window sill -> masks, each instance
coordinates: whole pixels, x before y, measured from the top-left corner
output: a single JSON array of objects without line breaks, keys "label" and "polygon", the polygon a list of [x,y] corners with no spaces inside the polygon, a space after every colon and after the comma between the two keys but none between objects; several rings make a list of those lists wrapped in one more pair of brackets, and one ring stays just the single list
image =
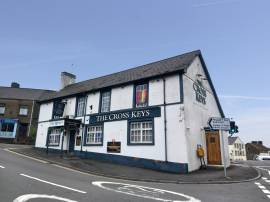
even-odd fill
[{"label": "window sill", "polygon": [[145,146],[143,145],[148,146],[154,146],[154,142],[152,143],[129,143],[126,145],[131,146]]},{"label": "window sill", "polygon": [[61,144],[59,143],[57,144],[50,144],[47,146],[52,147],[57,147]]},{"label": "window sill", "polygon": [[95,143],[97,144],[93,143],[85,143],[84,146],[103,146],[103,143]]}]

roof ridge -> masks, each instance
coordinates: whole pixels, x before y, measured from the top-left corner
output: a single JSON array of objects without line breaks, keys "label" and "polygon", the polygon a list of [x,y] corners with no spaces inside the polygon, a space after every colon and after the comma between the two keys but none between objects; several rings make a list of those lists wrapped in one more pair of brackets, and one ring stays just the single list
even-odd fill
[{"label": "roof ridge", "polygon": [[16,88],[8,86],[0,86],[0,88],[4,88],[17,89],[32,90],[45,91],[56,92],[58,91],[46,89],[30,88],[26,88],[22,87]]}]

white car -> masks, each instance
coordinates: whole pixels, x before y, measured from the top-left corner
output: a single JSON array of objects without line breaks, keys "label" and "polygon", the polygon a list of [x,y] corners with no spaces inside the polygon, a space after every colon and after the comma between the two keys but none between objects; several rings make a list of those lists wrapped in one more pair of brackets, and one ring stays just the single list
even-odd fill
[{"label": "white car", "polygon": [[258,155],[257,154],[256,160],[260,161],[269,160],[270,160],[270,155],[262,154]]}]

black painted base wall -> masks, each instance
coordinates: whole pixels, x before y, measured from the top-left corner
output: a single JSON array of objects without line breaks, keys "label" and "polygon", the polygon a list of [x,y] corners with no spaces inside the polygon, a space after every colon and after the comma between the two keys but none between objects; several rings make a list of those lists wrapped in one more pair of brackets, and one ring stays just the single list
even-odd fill
[{"label": "black painted base wall", "polygon": [[[169,162],[159,161],[148,159],[131,157],[119,155],[90,152],[82,151],[78,151],[74,150],[74,155],[78,156],[81,158],[87,159],[91,159],[108,162],[137,167],[150,169],[160,171],[183,174],[188,173],[188,164],[186,163],[179,163]],[[59,153],[60,155],[61,151],[57,149],[55,149],[49,148],[49,152],[55,153]],[[45,152],[46,152],[46,148],[35,148],[37,149],[41,149]],[[63,153],[67,153],[67,151],[63,151]]]}]

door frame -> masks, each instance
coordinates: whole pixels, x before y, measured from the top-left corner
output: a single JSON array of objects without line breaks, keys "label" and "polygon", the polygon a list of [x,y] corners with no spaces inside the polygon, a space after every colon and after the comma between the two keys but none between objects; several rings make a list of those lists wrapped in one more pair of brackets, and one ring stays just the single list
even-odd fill
[{"label": "door frame", "polygon": [[[207,156],[207,163],[210,165],[222,165],[221,147],[221,145],[220,134],[218,130],[206,130],[205,133],[206,140]],[[211,146],[210,148],[209,143],[210,139],[209,141],[208,139],[210,135],[215,135],[218,141],[215,143],[218,144],[216,148],[218,148],[218,152],[217,150],[213,151],[211,151]],[[210,163],[209,160],[210,158],[211,160],[210,154],[212,152],[217,152],[220,154],[216,154],[219,156],[217,161],[211,161],[210,159]]]}]

